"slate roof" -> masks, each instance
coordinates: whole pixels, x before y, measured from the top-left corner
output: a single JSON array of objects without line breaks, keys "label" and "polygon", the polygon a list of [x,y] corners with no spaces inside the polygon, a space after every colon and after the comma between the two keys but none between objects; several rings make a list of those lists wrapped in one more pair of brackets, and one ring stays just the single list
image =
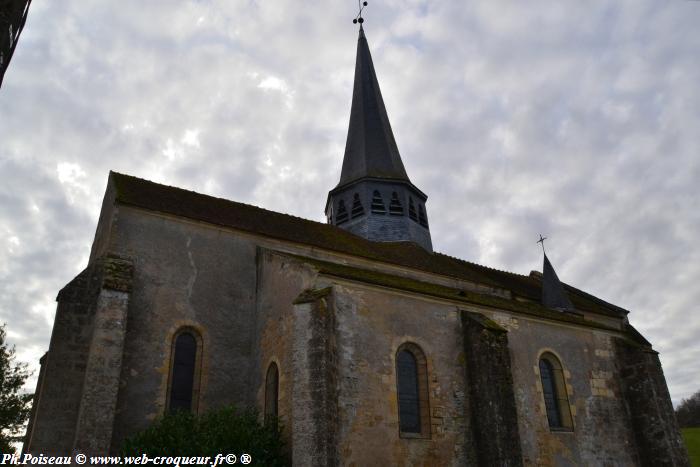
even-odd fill
[{"label": "slate roof", "polygon": [[[372,242],[334,226],[267,210],[257,207],[160,184],[127,175],[110,172],[110,182],[115,190],[116,202],[144,209],[173,215],[323,249],[390,264],[510,290],[515,297],[541,304],[541,278],[532,275],[526,276],[490,268],[438,253],[431,253],[411,242]],[[626,315],[628,311],[564,284],[570,298],[577,310],[594,312],[617,317]]]},{"label": "slate roof", "polygon": [[570,311],[574,308],[565,291],[557,275],[546,254],[544,254],[543,267],[542,290],[542,304],[549,308]]},{"label": "slate roof", "polygon": [[[500,310],[507,310],[550,320],[560,321],[608,330],[619,330],[618,328],[600,323],[587,320],[579,314],[564,313],[546,308],[537,303],[520,301],[468,291],[461,291],[455,288],[421,281],[376,271],[369,271],[356,267],[344,265],[293,255],[285,255],[310,265],[322,274],[390,288],[409,291],[420,294],[473,304],[479,305]],[[305,291],[300,297],[302,301],[311,295],[326,293],[328,289],[323,289],[319,291]]]},{"label": "slate roof", "polygon": [[342,170],[338,188],[366,177],[397,180],[410,182],[402,162],[385,107],[364,30],[361,28],[359,33],[350,121]]},{"label": "slate roof", "polygon": [[20,35],[25,25],[27,18],[31,0],[4,0],[0,2],[0,44],[0,86],[1,88],[4,76],[15,51]]}]

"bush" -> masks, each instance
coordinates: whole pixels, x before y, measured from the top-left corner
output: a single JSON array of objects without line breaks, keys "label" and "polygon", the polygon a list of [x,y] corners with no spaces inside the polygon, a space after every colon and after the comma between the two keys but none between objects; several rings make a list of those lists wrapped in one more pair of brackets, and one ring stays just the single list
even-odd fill
[{"label": "bush", "polygon": [[212,411],[197,417],[188,412],[180,411],[161,417],[149,428],[124,441],[121,452],[122,456],[138,456],[145,454],[149,456],[209,456],[213,458],[218,454],[234,454],[239,457],[245,452],[252,457],[252,465],[283,466],[287,464],[282,452],[283,444],[277,424],[272,422],[262,424],[258,422],[258,413],[253,410],[238,411],[233,405]]}]

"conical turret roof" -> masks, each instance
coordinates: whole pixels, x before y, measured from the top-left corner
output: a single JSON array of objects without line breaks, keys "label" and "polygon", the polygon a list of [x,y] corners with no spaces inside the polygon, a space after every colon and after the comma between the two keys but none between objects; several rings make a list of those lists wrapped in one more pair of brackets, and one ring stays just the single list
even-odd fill
[{"label": "conical turret roof", "polygon": [[384,104],[369,48],[362,26],[359,32],[352,104],[349,127],[339,187],[366,177],[399,180],[410,182],[401,159]]},{"label": "conical turret roof", "polygon": [[543,305],[549,308],[570,311],[574,308],[545,252],[544,256],[542,286],[542,301]]}]

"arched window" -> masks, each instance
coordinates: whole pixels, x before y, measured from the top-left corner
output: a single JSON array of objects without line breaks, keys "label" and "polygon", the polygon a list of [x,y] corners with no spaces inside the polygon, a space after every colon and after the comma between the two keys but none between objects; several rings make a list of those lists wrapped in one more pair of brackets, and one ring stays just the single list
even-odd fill
[{"label": "arched window", "polygon": [[414,221],[418,222],[418,219],[414,203],[412,198],[410,196],[409,198],[409,218]]},{"label": "arched window", "polygon": [[417,345],[408,343],[401,346],[398,350],[396,356],[396,369],[399,416],[399,427],[400,435],[404,437],[430,437],[430,418],[429,411],[427,365],[424,354]]},{"label": "arched window", "polygon": [[373,197],[371,207],[371,213],[386,214],[386,209],[383,200],[379,191],[375,190],[373,193]]},{"label": "arched window", "polygon": [[403,215],[403,208],[399,199],[397,192],[392,192],[392,195],[390,203],[389,211],[390,215]]},{"label": "arched window", "polygon": [[539,364],[539,368],[542,387],[542,391],[545,404],[547,418],[550,429],[568,431],[573,430],[573,422],[569,403],[567,395],[566,386],[561,363],[557,357],[550,352],[546,352],[540,357]]},{"label": "arched window", "polygon": [[276,419],[278,416],[278,403],[279,381],[279,375],[278,368],[275,362],[271,362],[267,371],[265,385],[265,402],[264,413],[266,419]]},{"label": "arched window", "polygon": [[355,193],[354,196],[353,200],[353,204],[351,212],[351,217],[354,218],[358,217],[364,214],[364,209],[361,202],[359,195],[359,194]]},{"label": "arched window", "polygon": [[348,213],[347,211],[343,200],[339,200],[338,208],[336,216],[336,224],[339,225],[347,221],[348,219]]},{"label": "arched window", "polygon": [[196,397],[198,390],[196,378],[198,345],[198,340],[193,331],[188,329],[175,335],[173,346],[173,351],[169,390],[168,410],[171,412],[179,410],[191,411],[196,408]]}]

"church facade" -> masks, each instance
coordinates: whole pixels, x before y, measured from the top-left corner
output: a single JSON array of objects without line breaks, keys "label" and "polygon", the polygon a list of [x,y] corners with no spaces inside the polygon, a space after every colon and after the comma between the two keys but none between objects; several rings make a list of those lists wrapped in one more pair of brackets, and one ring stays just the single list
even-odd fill
[{"label": "church facade", "polygon": [[200,413],[223,405],[254,406],[280,420],[292,464],[302,466],[361,465],[466,465],[495,466],[538,465],[689,465],[656,351],[627,321],[627,311],[559,281],[546,255],[542,271],[523,275],[496,270],[433,252],[428,220],[427,196],[409,180],[393,136],[365,36],[360,28],[349,130],[340,183],[330,191],[325,206],[327,225],[110,172],[88,267],[60,291],[49,351],[44,355],[24,451],[38,454],[117,453],[123,440],[168,411],[179,409]]}]

